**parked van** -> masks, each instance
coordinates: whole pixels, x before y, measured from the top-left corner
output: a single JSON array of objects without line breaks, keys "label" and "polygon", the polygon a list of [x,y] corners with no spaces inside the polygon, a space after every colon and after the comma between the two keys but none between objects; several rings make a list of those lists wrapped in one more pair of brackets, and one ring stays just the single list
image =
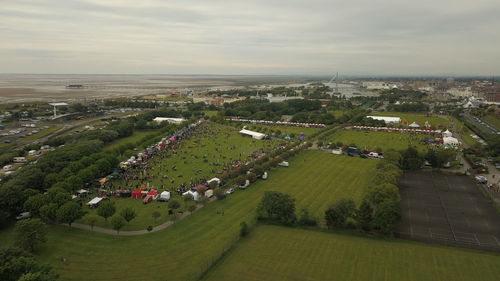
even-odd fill
[{"label": "parked van", "polygon": [[14,163],[25,163],[27,162],[25,157],[14,157],[13,160]]}]

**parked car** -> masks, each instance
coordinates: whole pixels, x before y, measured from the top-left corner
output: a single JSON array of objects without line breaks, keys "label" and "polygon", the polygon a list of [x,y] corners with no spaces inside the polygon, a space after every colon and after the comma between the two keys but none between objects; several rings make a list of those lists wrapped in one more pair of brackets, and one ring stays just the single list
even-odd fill
[{"label": "parked car", "polygon": [[289,167],[289,162],[283,161],[279,163],[278,166],[285,167]]},{"label": "parked car", "polygon": [[30,212],[24,212],[20,213],[17,217],[16,215],[16,220],[19,220],[31,218],[31,216]]},{"label": "parked car", "polygon": [[479,175],[481,176],[476,176],[475,179],[477,183],[482,184],[486,184],[487,182],[487,178],[484,176],[483,176]]},{"label": "parked car", "polygon": [[143,203],[146,204],[147,204],[153,201],[153,197],[152,195],[148,195],[144,198]]}]

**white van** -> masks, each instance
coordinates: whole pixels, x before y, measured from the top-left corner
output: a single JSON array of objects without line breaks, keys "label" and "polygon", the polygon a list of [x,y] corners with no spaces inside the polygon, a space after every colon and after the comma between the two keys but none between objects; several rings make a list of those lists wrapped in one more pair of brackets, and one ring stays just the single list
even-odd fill
[{"label": "white van", "polygon": [[14,163],[26,163],[27,161],[25,157],[14,157],[13,160]]}]

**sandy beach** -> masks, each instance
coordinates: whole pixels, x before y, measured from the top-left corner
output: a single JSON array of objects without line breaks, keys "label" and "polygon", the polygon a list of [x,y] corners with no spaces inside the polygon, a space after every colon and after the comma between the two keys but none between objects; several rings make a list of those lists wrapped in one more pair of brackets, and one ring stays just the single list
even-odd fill
[{"label": "sandy beach", "polygon": [[[279,83],[302,83],[308,78],[286,77],[225,76],[190,76],[146,75],[14,75],[2,74],[0,78],[0,103],[6,103],[60,101],[74,102],[88,100],[138,96],[154,94],[163,94],[172,90],[190,89],[198,92],[217,89],[224,90],[239,87],[258,85],[267,85]],[[72,84],[82,84],[85,89],[67,89],[66,86]]]}]

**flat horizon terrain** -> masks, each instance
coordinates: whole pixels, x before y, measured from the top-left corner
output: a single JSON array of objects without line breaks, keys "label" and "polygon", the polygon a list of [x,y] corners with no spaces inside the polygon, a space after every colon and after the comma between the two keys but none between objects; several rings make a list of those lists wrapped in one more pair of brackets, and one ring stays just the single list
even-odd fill
[{"label": "flat horizon terrain", "polygon": [[205,281],[215,281],[236,280],[241,281],[318,280],[341,280],[345,281],[372,280],[399,281],[403,280],[422,281],[444,280],[465,281],[496,281],[500,273],[500,255],[416,243],[392,239],[387,240],[340,233],[329,233],[318,231],[267,225],[260,225],[229,252],[206,276]]},{"label": "flat horizon terrain", "polygon": [[[107,75],[88,75],[80,74],[76,75],[50,74],[0,74],[0,103],[40,102],[65,101],[78,101],[124,97],[129,97],[160,94],[164,94],[173,90],[189,88],[196,90],[224,90],[253,85],[263,85],[293,83],[303,83],[312,79],[306,77],[286,76],[242,76],[220,75]],[[71,84],[81,84],[87,87],[83,89],[66,89],[65,87]]]}]

